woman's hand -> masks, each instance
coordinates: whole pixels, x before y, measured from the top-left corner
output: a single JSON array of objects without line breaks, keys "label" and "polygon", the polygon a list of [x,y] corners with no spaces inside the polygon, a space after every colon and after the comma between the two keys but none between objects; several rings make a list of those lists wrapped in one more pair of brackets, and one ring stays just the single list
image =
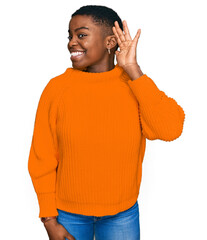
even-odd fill
[{"label": "woman's hand", "polygon": [[136,58],[136,49],[138,41],[139,38],[141,33],[141,29],[138,29],[137,33],[134,39],[132,41],[126,21],[124,19],[123,24],[124,34],[123,32],[119,25],[117,21],[114,22],[115,26],[116,27],[112,27],[112,29],[116,37],[118,45],[119,45],[120,51],[116,51],[115,54],[116,54],[117,64],[125,70],[126,67],[133,66],[133,65],[137,66],[138,64]]},{"label": "woman's hand", "polygon": [[49,238],[49,240],[65,240],[66,237],[69,240],[75,240],[74,236],[73,236],[65,229],[63,225],[59,224],[56,219],[52,219],[52,220],[45,222],[44,225],[48,234]]}]

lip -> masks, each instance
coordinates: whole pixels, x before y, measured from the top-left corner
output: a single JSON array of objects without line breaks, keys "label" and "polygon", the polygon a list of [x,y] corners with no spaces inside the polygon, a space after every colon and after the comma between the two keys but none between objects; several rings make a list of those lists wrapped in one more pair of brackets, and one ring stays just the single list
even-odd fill
[{"label": "lip", "polygon": [[79,60],[83,57],[84,57],[85,53],[85,51],[81,51],[75,50],[77,51],[72,50],[74,51],[69,51],[72,52],[83,52],[83,54],[75,56],[70,55],[72,56],[70,58],[72,61]]},{"label": "lip", "polygon": [[71,48],[70,53],[73,52],[86,52],[84,50],[80,50],[76,49],[78,50],[74,49],[72,49]]}]

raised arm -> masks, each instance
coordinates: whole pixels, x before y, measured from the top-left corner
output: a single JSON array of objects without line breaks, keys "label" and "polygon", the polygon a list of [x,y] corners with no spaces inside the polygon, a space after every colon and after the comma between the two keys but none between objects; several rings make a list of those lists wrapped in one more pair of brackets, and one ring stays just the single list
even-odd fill
[{"label": "raised arm", "polygon": [[167,96],[163,91],[159,90],[153,80],[145,74],[142,73],[138,65],[127,69],[127,73],[132,80],[128,80],[128,83],[135,96],[137,100],[139,105],[140,119],[142,127],[142,132],[144,136],[150,140],[160,139],[161,140],[170,141],[174,140],[180,136],[182,132],[185,116],[184,110],[182,108],[173,98]]}]

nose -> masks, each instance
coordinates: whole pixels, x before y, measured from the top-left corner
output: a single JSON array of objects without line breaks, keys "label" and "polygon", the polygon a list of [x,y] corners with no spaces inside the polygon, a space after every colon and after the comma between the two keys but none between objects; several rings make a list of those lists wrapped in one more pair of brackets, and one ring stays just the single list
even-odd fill
[{"label": "nose", "polygon": [[70,48],[75,45],[77,45],[77,40],[73,37],[69,40],[68,47],[69,48]]}]

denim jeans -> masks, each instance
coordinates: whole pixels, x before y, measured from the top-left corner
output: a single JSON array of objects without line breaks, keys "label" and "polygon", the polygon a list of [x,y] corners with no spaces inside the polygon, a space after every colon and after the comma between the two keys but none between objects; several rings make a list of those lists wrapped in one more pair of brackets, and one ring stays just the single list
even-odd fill
[{"label": "denim jeans", "polygon": [[72,213],[68,212],[58,209],[57,210],[59,214],[57,218],[57,222],[63,225],[68,232],[75,237],[76,240],[94,240],[94,235],[96,240],[140,240],[139,210],[138,201],[137,201],[133,206],[126,210],[118,213],[114,215],[107,215],[99,217]]}]

